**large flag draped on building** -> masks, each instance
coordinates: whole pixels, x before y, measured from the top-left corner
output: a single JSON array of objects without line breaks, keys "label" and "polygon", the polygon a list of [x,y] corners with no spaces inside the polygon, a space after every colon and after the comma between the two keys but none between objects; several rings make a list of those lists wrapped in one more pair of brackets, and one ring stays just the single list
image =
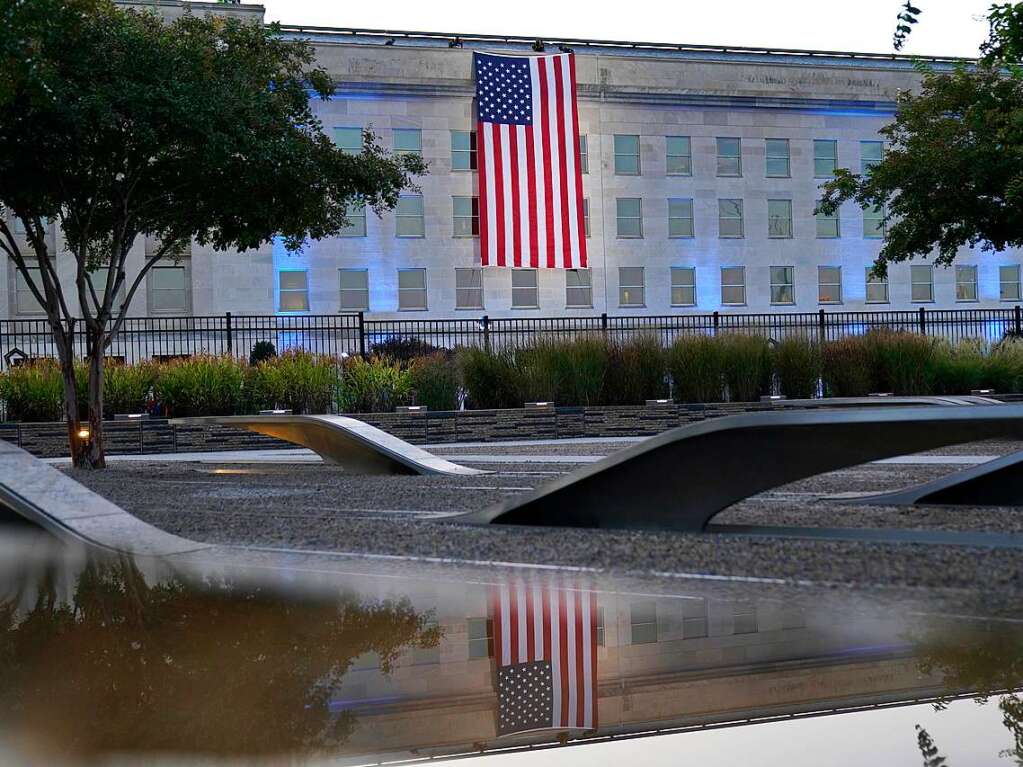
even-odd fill
[{"label": "large flag draped on building", "polygon": [[474,53],[476,79],[481,258],[483,266],[550,268],[586,268],[587,262],[579,140],[574,53],[533,56],[504,56]]},{"label": "large flag draped on building", "polygon": [[565,588],[555,588],[543,583],[515,582],[493,588],[492,608],[498,696],[498,736],[541,729],[593,729],[597,727],[597,608],[595,592]]}]

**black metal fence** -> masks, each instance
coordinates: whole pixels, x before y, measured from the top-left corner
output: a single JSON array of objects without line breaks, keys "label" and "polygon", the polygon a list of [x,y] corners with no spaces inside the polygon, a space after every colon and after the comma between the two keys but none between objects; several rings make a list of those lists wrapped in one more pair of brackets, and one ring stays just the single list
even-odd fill
[{"label": "black metal fence", "polygon": [[[566,339],[586,334],[601,334],[619,341],[642,334],[656,334],[665,345],[682,335],[734,332],[758,333],[778,339],[797,333],[827,341],[880,328],[917,332],[954,341],[969,338],[997,341],[1008,332],[1023,333],[1021,306],[978,309],[886,311],[749,314],[711,313],[699,314],[525,318],[383,319],[367,318],[363,313],[307,316],[231,315],[127,319],[111,346],[109,356],[129,362],[148,358],[165,359],[207,353],[247,357],[257,341],[271,342],[279,352],[294,348],[334,356],[372,353],[374,345],[395,337],[416,338],[438,347],[481,346],[496,348],[521,345],[541,336]],[[0,320],[0,365],[6,366],[24,359],[56,356],[49,327],[45,319]],[[87,345],[84,324],[76,321],[74,336],[77,354],[83,354]]]}]

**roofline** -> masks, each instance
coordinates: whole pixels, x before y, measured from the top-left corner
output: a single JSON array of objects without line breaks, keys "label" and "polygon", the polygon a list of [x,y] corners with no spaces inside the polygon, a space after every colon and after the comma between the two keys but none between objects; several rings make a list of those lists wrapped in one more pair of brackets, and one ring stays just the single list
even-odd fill
[{"label": "roofline", "polygon": [[690,44],[679,44],[574,38],[554,38],[514,35],[489,35],[466,33],[450,33],[397,30],[329,27],[310,25],[278,24],[282,31],[291,34],[311,33],[336,36],[341,39],[359,37],[380,37],[383,43],[385,39],[417,41],[476,43],[484,44],[494,43],[531,45],[539,39],[546,45],[579,48],[616,48],[625,50],[661,51],[666,53],[681,52],[700,53],[774,55],[839,58],[873,61],[900,61],[908,63],[923,61],[938,63],[973,63],[975,59],[947,56],[917,56],[896,54],[757,47]]}]

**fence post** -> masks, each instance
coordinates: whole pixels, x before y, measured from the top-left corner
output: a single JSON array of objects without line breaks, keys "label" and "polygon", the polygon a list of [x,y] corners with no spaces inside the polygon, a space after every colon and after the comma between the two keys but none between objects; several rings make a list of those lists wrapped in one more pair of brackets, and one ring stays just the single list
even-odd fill
[{"label": "fence post", "polygon": [[606,339],[608,335],[608,316],[606,312],[601,313],[601,329],[603,337]]},{"label": "fence post", "polygon": [[1014,307],[1014,313],[1015,333],[1018,335],[1023,335],[1023,313],[1019,304]]},{"label": "fence post", "polygon": [[922,335],[926,335],[926,318],[925,307],[921,306],[919,309],[919,331]]},{"label": "fence post", "polygon": [[826,339],[826,317],[824,309],[819,309],[818,324],[819,342],[823,344]]},{"label": "fence post", "polygon": [[225,323],[226,339],[227,353],[233,355],[233,334],[232,315],[229,311],[225,313]]},{"label": "fence post", "polygon": [[363,358],[367,357],[366,344],[365,322],[364,311],[359,311],[357,316],[358,316],[359,351],[359,355]]},{"label": "fence post", "polygon": [[480,325],[483,335],[484,348],[487,352],[491,352],[491,345],[489,323],[489,316],[484,314],[480,321]]},{"label": "fence post", "polygon": [[712,316],[713,326],[714,335],[717,335],[720,325],[720,316],[718,311],[714,311]]}]

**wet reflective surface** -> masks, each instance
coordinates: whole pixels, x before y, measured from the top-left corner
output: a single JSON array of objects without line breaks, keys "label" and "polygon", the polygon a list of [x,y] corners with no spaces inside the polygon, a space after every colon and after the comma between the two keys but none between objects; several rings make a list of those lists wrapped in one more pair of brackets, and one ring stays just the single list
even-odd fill
[{"label": "wet reflective surface", "polygon": [[253,761],[262,759],[355,764],[463,756],[489,764],[596,764],[628,759],[640,764],[676,764],[683,758],[706,764],[916,764],[945,755],[948,765],[1023,763],[1023,671],[1023,608],[991,610],[921,595],[920,599],[742,581],[606,577],[577,571],[452,568],[352,558],[318,563],[251,553],[248,565],[211,559],[187,568],[64,546],[38,536],[4,534],[0,539],[0,762],[13,764]]}]

